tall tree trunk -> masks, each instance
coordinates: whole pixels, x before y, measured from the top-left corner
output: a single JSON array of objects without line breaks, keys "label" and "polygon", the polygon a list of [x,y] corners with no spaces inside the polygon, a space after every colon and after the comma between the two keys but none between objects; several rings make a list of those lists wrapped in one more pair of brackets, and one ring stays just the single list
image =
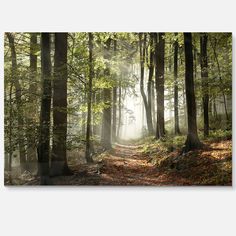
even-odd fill
[{"label": "tall tree trunk", "polygon": [[[105,108],[103,110],[103,116],[102,133],[101,142],[103,146],[105,149],[109,149],[112,147],[111,144],[111,101],[111,89],[109,88],[104,88],[103,92]],[[109,38],[106,42],[104,58],[107,60],[111,59],[110,58],[110,55],[109,55],[111,39]],[[108,80],[110,76],[110,69],[108,63],[106,64],[106,68],[104,72],[106,79]]]},{"label": "tall tree trunk", "polygon": [[206,33],[200,36],[200,47],[201,53],[200,51],[201,63],[201,72],[202,84],[203,102],[204,123],[204,136],[208,136],[209,134],[209,117],[208,113],[209,101],[209,94],[208,75],[208,65],[207,46],[207,40],[208,38]]},{"label": "tall tree trunk", "polygon": [[35,52],[36,52],[37,44],[37,33],[31,33],[30,36],[30,78],[31,82],[29,88],[29,96],[30,108],[31,110],[27,118],[28,120],[27,122],[30,129],[29,135],[27,137],[27,161],[30,162],[34,162],[37,160],[36,153],[36,143],[35,134],[34,117],[37,113],[37,105],[35,96],[33,96],[33,94],[37,89],[36,81],[37,75],[37,56]]},{"label": "tall tree trunk", "polygon": [[118,108],[119,112],[118,121],[117,136],[120,140],[120,131],[121,127],[122,111],[122,104],[121,106],[122,95],[121,80],[120,78],[119,82],[119,86],[118,90],[119,90]]},{"label": "tall tree trunk", "polygon": [[229,121],[229,117],[227,109],[226,101],[226,97],[225,95],[223,83],[222,78],[221,70],[218,58],[216,51],[216,49],[211,40],[210,39],[211,47],[212,47],[215,59],[215,60],[217,64],[218,73],[220,82],[220,88],[222,93],[224,104],[225,113],[227,121]]},{"label": "tall tree trunk", "polygon": [[[103,90],[99,89],[94,93],[95,95],[95,104],[100,104],[102,99],[102,91]],[[101,122],[98,122],[94,123],[94,135],[100,136],[101,134]],[[97,114],[94,114],[94,119],[95,121],[95,115],[97,116],[96,117],[101,115],[99,113],[99,115]]]},{"label": "tall tree trunk", "polygon": [[13,123],[13,111],[12,98],[13,84],[11,80],[10,84],[9,99],[9,157],[7,162],[5,166],[5,167],[9,172],[9,180],[11,184],[12,178],[12,172],[11,174],[12,168],[12,163],[13,147],[12,139]]},{"label": "tall tree trunk", "polygon": [[88,33],[89,39],[89,80],[87,88],[88,95],[87,100],[87,120],[86,139],[86,149],[85,156],[88,163],[92,163],[93,161],[92,157],[91,156],[91,142],[90,138],[91,130],[91,113],[92,95],[92,82],[94,74],[93,67],[93,35],[92,33]]},{"label": "tall tree trunk", "polygon": [[155,76],[156,83],[156,87],[157,107],[157,122],[156,135],[156,139],[163,137],[165,135],[164,118],[164,62],[165,50],[165,46],[164,33],[159,33],[158,36],[159,40],[157,40],[157,35],[155,36],[156,46],[155,44],[155,49],[156,65],[155,70],[156,78]]},{"label": "tall tree trunk", "polygon": [[67,33],[55,33],[55,46],[54,69],[53,92],[53,145],[52,150],[51,173],[52,176],[62,175],[66,175],[71,173],[68,167],[67,160],[67,147],[66,143],[67,133],[67,76]]},{"label": "tall tree trunk", "polygon": [[25,136],[24,131],[24,122],[22,108],[21,109],[22,103],[22,90],[18,77],[18,70],[16,53],[15,46],[15,39],[13,34],[11,33],[6,33],[9,42],[9,46],[11,50],[12,68],[12,79],[15,89],[16,104],[17,110],[17,138],[19,147],[20,159],[21,171],[23,172],[26,168],[26,151],[24,141]]},{"label": "tall tree trunk", "polygon": [[193,61],[192,40],[192,34],[190,33],[184,33],[184,37],[185,59],[185,83],[186,93],[187,111],[188,127],[188,131],[187,138],[185,143],[184,152],[187,152],[194,149],[199,148],[202,146],[202,145],[198,137],[197,129],[196,114],[196,109],[195,94],[194,89],[193,68]]},{"label": "tall tree trunk", "polygon": [[[84,111],[82,111],[82,117],[81,115],[82,121],[82,125],[81,123],[82,127],[81,134],[83,138],[84,139],[86,135],[86,118],[87,120],[86,112]],[[86,87],[84,92],[83,99],[83,104],[86,104],[87,98],[87,94]]]},{"label": "tall tree trunk", "polygon": [[[154,131],[153,130],[153,126],[151,118],[151,109],[149,109],[148,100],[144,91],[144,72],[145,68],[144,68],[146,53],[146,34],[144,33],[139,33],[139,40],[140,58],[140,89],[141,95],[143,99],[146,115],[147,126],[149,134],[150,135],[152,135]],[[142,37],[143,35],[144,34],[144,38]]]},{"label": "tall tree trunk", "polygon": [[[113,117],[112,124],[112,141],[115,142],[116,140],[116,132],[117,120],[116,122],[117,116],[116,118],[117,114],[116,115],[117,107],[117,86],[116,84],[114,88],[113,86],[113,101],[112,106],[113,104],[112,111],[113,115],[112,119]],[[117,45],[117,41],[115,39],[114,41],[114,56],[116,56]],[[117,83],[116,81],[114,82]],[[115,78],[116,79],[116,75]]]},{"label": "tall tree trunk", "polygon": [[49,171],[49,166],[50,144],[50,120],[51,100],[51,96],[52,92],[51,87],[51,69],[50,46],[50,33],[41,33],[41,65],[42,87],[41,105],[40,122],[40,130],[38,150],[38,162],[39,174],[41,178],[41,185],[48,185]]},{"label": "tall tree trunk", "polygon": [[[179,107],[178,100],[178,46],[178,40],[176,39],[174,43],[174,111],[175,129],[175,133],[176,135],[180,134],[179,121],[179,112],[178,105]],[[178,33],[175,33],[175,36],[178,36]]]},{"label": "tall tree trunk", "polygon": [[213,100],[213,114],[215,119],[218,119],[217,109],[216,104],[216,99],[214,95]]},{"label": "tall tree trunk", "polygon": [[153,33],[150,33],[150,49],[149,68],[149,72],[147,88],[147,92],[148,100],[147,99],[148,105],[147,107],[148,111],[148,120],[150,128],[150,130],[149,134],[153,135],[154,133],[153,123],[152,116],[152,85],[153,81],[154,65],[154,58],[153,41]]},{"label": "tall tree trunk", "polygon": [[151,87],[151,91],[152,97],[151,101],[152,105],[151,103],[152,112],[153,128],[153,130],[156,130],[156,110],[155,112],[156,104],[155,89],[155,84],[154,80],[152,80]]}]

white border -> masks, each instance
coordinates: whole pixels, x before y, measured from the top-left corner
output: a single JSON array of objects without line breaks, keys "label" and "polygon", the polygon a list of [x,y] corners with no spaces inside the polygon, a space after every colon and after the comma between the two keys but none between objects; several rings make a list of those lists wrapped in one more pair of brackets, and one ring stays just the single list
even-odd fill
[{"label": "white border", "polygon": [[[42,188],[7,188],[3,186],[3,114],[3,31],[49,32],[58,31],[128,31],[147,31],[180,32],[185,31],[196,32],[201,31],[212,32],[216,31],[233,32],[233,42],[234,46],[236,31],[235,26],[236,18],[234,1],[227,0],[223,1],[217,0],[213,1],[201,0],[196,1],[184,0],[149,0],[143,1],[135,0],[92,0],[81,1],[75,0],[42,0],[38,1],[26,0],[14,0],[10,1],[1,1],[0,14],[0,122],[0,156],[0,235],[36,236],[49,235],[63,236],[68,235],[101,235],[106,236],[117,235],[173,235],[190,236],[209,235],[220,236],[225,235],[229,236],[235,234],[235,221],[236,199],[235,187],[186,187],[159,188],[135,187],[126,188],[118,187],[64,187]],[[235,67],[233,63],[233,92],[235,89]],[[233,149],[233,164],[235,168],[235,151]],[[235,45],[232,56],[235,63]],[[235,108],[235,92],[233,98],[233,108]],[[235,123],[235,110],[233,109],[233,118]],[[236,135],[234,130],[233,135],[234,140]],[[233,179],[235,183],[235,169]]]}]

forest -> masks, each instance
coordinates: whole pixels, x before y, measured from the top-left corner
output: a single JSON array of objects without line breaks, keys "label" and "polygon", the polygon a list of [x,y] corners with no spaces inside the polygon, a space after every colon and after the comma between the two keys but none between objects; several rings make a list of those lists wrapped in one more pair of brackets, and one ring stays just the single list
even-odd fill
[{"label": "forest", "polygon": [[146,32],[73,32],[37,33],[5,32],[4,37],[4,114],[5,164],[4,175],[5,185],[116,185],[165,186],[219,185],[232,185],[232,33]]}]

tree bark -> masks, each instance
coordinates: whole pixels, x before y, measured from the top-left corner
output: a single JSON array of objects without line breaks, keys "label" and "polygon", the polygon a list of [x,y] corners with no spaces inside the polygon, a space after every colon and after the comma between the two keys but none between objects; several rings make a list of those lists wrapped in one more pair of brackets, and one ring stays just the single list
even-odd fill
[{"label": "tree bark", "polygon": [[17,59],[15,45],[15,39],[13,34],[11,33],[6,33],[9,42],[9,46],[11,50],[12,66],[12,79],[15,89],[16,106],[17,110],[17,135],[17,139],[19,147],[20,159],[21,173],[22,171],[23,173],[26,168],[26,151],[24,141],[25,137],[24,130],[24,122],[22,108],[21,109],[22,103],[22,90],[18,77],[18,72]]},{"label": "tree bark", "polygon": [[201,71],[202,85],[202,89],[203,99],[202,97],[203,102],[204,128],[204,136],[208,136],[209,134],[209,116],[208,112],[209,106],[209,93],[208,74],[208,65],[207,46],[207,42],[208,38],[206,33],[201,35],[200,36],[200,47],[201,53],[200,51],[201,65]]},{"label": "tree bark", "polygon": [[68,167],[67,160],[67,147],[66,143],[67,135],[67,76],[68,78],[67,71],[67,33],[55,33],[55,44],[54,67],[53,94],[53,144],[52,151],[51,174],[53,176],[64,175],[71,174],[71,173]]},{"label": "tree bark", "polygon": [[28,164],[37,160],[36,151],[36,144],[35,131],[34,118],[37,113],[37,105],[35,96],[33,96],[33,94],[37,89],[36,81],[37,77],[37,56],[35,53],[37,45],[37,33],[31,33],[30,36],[30,80],[31,80],[29,88],[29,92],[30,112],[27,118],[28,127],[30,128],[30,132],[28,132],[27,139],[27,160]]},{"label": "tree bark", "polygon": [[[179,112],[178,105],[179,107],[178,98],[178,47],[179,49],[178,41],[179,40],[175,39],[174,46],[174,111],[175,129],[175,134],[178,135],[180,134],[179,121]],[[178,33],[175,33],[175,36],[178,36]]]},{"label": "tree bark", "polygon": [[51,69],[50,46],[50,33],[41,33],[41,59],[42,93],[41,102],[40,125],[40,130],[38,150],[38,162],[39,174],[41,178],[41,185],[47,185],[49,180],[49,166],[50,144],[50,121],[51,99],[51,93],[52,95],[51,86]]},{"label": "tree bark", "polygon": [[[148,100],[144,91],[144,74],[145,66],[144,68],[145,63],[146,51],[146,34],[144,33],[139,33],[139,40],[140,58],[140,89],[141,95],[143,99],[146,115],[147,126],[149,135],[151,135],[154,133],[152,121],[152,117],[151,110],[148,103]],[[144,34],[144,38],[141,36]],[[147,89],[150,90],[150,88]],[[151,96],[151,93],[150,94]]]},{"label": "tree bark", "polygon": [[88,33],[89,39],[89,80],[87,88],[88,93],[87,102],[87,120],[86,139],[86,149],[85,156],[88,164],[93,162],[93,160],[91,156],[91,142],[90,138],[91,130],[91,114],[92,96],[92,82],[94,74],[93,67],[93,35],[92,33]]},{"label": "tree bark", "polygon": [[118,125],[117,132],[117,136],[120,140],[120,131],[121,127],[122,111],[122,106],[121,104],[122,100],[121,102],[122,98],[122,93],[121,82],[121,78],[119,81],[119,86],[118,91],[119,89],[118,105],[119,114],[118,119]]},{"label": "tree bark", "polygon": [[188,152],[188,151],[202,147],[202,145],[198,137],[197,129],[196,114],[196,110],[195,93],[194,89],[193,68],[193,61],[192,40],[192,34],[190,33],[184,33],[184,37],[185,59],[185,79],[186,97],[187,109],[188,131],[187,138],[185,143],[184,152]]},{"label": "tree bark", "polygon": [[154,57],[153,40],[153,33],[150,33],[150,47],[149,68],[149,72],[147,88],[148,101],[147,99],[148,104],[147,105],[148,112],[147,116],[148,115],[147,119],[149,123],[150,129],[149,134],[152,135],[154,134],[153,122],[152,115],[152,97],[153,99],[152,92],[153,75],[154,71]]},{"label": "tree bark", "polygon": [[215,60],[217,64],[218,73],[220,82],[220,87],[222,94],[224,102],[224,105],[225,113],[227,121],[229,121],[229,117],[226,104],[226,98],[223,85],[221,70],[218,58],[216,51],[216,49],[211,40],[210,39],[211,47],[212,47],[215,59]]},{"label": "tree bark", "polygon": [[[103,92],[103,96],[105,107],[103,110],[103,116],[102,133],[101,142],[103,146],[105,149],[109,149],[112,147],[111,144],[111,120],[112,122],[111,115],[111,88],[104,88]],[[106,42],[105,49],[104,59],[108,60],[110,59],[110,55],[109,55],[111,39],[109,38]],[[109,65],[106,61],[106,68],[104,72],[104,74],[107,80],[109,79],[110,75],[110,70]]]},{"label": "tree bark", "polygon": [[164,114],[164,66],[165,46],[164,33],[159,33],[158,36],[159,40],[157,40],[157,35],[154,37],[156,37],[155,42],[156,40],[155,47],[155,53],[156,61],[155,72],[156,78],[155,76],[156,87],[157,107],[157,122],[156,135],[156,139],[163,137],[164,137],[165,133]]},{"label": "tree bark", "polygon": [[[117,135],[116,135],[117,117],[116,118],[117,114],[116,115],[117,111],[117,86],[115,83],[115,86],[113,88],[113,99],[112,99],[113,101],[112,106],[113,104],[112,111],[112,115],[113,113],[112,119],[113,117],[112,122],[112,141],[115,142],[116,140]],[[117,45],[117,41],[115,39],[114,41],[114,56],[116,56]],[[115,78],[116,80],[116,75]],[[115,82],[116,84],[116,81]]]}]

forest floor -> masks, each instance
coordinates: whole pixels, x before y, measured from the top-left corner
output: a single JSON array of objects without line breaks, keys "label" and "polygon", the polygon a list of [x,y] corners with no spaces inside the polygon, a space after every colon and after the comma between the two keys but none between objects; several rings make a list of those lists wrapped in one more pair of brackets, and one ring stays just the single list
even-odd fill
[{"label": "forest floor", "polygon": [[[181,154],[181,149],[173,145],[168,144],[164,141],[161,142],[149,140],[142,144],[136,143],[127,145],[115,144],[112,150],[104,152],[94,157],[94,163],[90,164],[78,164],[69,165],[74,175],[55,177],[51,178],[51,185],[132,185],[136,186],[140,185],[145,186],[179,186],[202,185],[232,185],[232,139],[225,139],[223,140],[209,140],[204,142],[205,146],[200,150],[192,151],[186,154]],[[17,184],[35,185],[39,185],[39,179],[35,176],[25,176],[24,181]]]}]

